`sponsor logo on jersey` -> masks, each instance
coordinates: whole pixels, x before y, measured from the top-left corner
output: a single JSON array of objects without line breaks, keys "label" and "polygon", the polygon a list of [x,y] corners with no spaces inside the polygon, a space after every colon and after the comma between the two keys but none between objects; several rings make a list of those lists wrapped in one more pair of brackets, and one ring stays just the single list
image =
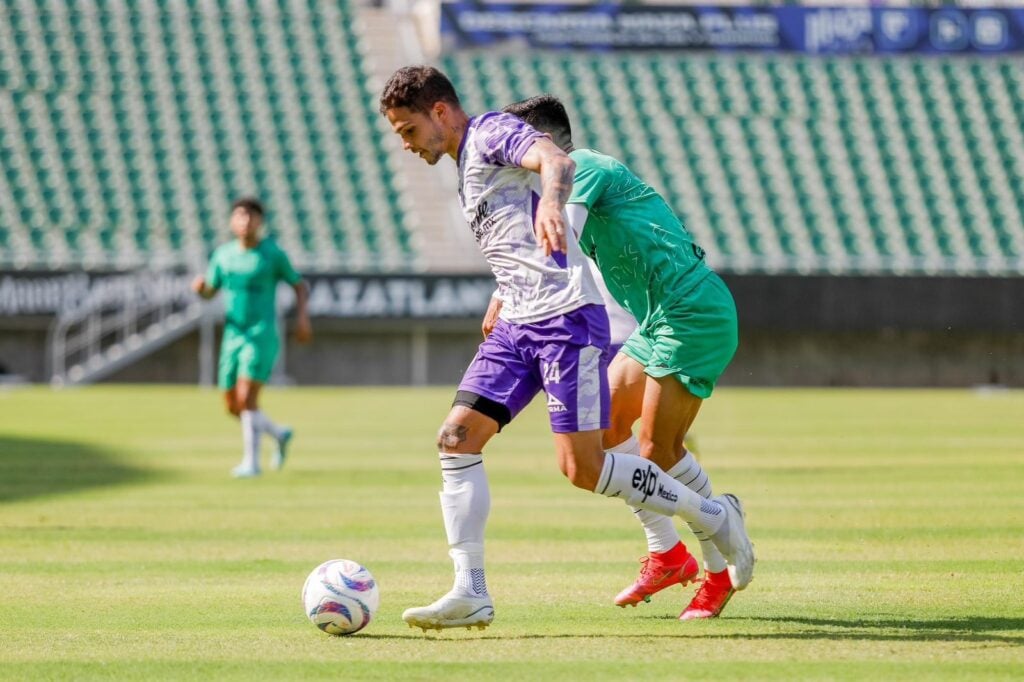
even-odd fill
[{"label": "sponsor logo on jersey", "polygon": [[494,222],[494,218],[491,214],[491,210],[487,201],[483,200],[477,206],[474,212],[474,216],[470,223],[470,227],[476,239],[479,241],[485,233],[493,227]]}]

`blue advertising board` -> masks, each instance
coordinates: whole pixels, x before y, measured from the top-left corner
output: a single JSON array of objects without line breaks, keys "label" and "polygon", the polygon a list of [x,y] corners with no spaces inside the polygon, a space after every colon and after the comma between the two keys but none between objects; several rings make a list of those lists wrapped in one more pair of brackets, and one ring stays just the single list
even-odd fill
[{"label": "blue advertising board", "polygon": [[535,48],[601,50],[710,50],[791,51],[822,54],[961,53],[1000,53],[1024,51],[1024,9],[898,8],[887,7],[831,8],[788,6],[775,7],[645,6],[611,4],[583,5],[512,4],[460,0],[442,3],[441,24],[442,36],[447,49],[494,47],[505,45]]}]

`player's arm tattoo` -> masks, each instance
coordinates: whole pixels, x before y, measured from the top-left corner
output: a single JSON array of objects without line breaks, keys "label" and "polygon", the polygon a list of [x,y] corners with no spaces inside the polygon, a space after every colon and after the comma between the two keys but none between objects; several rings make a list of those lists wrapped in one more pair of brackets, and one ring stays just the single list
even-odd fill
[{"label": "player's arm tattoo", "polygon": [[573,176],[576,164],[564,151],[556,146],[548,139],[544,138],[536,141],[527,151],[523,157],[520,165],[527,169],[540,174],[542,193],[541,202],[557,204],[559,210],[565,205],[571,194],[573,183]]},{"label": "player's arm tattoo", "polygon": [[440,451],[448,451],[457,449],[468,438],[468,427],[460,424],[445,422],[440,431],[438,437],[437,446]]},{"label": "player's arm tattoo", "polygon": [[565,205],[571,195],[575,165],[574,161],[566,155],[559,155],[551,154],[544,159],[541,169],[541,174],[542,197],[556,202],[560,207]]}]

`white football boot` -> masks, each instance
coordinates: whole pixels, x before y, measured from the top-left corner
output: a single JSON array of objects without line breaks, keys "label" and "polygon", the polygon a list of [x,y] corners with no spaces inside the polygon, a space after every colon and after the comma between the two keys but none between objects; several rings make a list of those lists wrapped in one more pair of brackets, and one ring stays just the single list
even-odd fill
[{"label": "white football boot", "polygon": [[245,464],[240,464],[232,469],[231,474],[234,478],[251,478],[258,477],[261,473],[259,469]]},{"label": "white football boot", "polygon": [[412,627],[420,627],[425,632],[429,629],[441,629],[461,627],[484,629],[493,622],[494,614],[493,602],[489,596],[468,596],[450,592],[428,606],[408,609],[403,613],[402,619]]},{"label": "white football boot", "polygon": [[754,554],[753,546],[745,529],[743,508],[738,498],[731,494],[726,494],[712,498],[726,510],[726,518],[717,532],[709,537],[726,559],[728,572],[733,588],[738,591],[744,589],[752,580],[756,558]]}]

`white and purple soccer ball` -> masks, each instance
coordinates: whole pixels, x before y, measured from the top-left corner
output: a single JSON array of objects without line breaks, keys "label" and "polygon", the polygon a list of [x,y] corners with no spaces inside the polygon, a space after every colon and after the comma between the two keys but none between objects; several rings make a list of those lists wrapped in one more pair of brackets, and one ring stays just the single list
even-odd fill
[{"label": "white and purple soccer ball", "polygon": [[343,559],[326,561],[312,571],[306,580],[302,592],[302,599],[305,611],[310,621],[324,632],[335,636],[355,634],[369,623],[379,607],[379,591],[375,580],[369,571],[357,562]]}]

